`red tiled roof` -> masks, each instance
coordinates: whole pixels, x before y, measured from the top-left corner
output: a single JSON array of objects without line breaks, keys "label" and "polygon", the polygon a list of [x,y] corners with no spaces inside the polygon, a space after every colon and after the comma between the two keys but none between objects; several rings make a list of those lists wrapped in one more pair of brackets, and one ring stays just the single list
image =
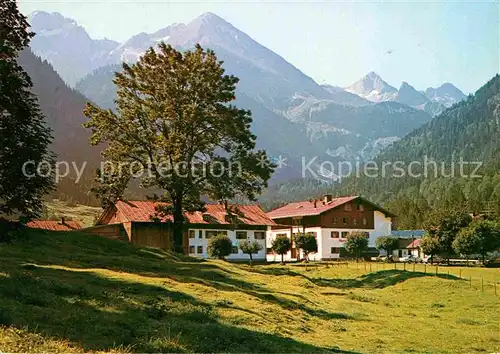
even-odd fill
[{"label": "red tiled roof", "polygon": [[[118,200],[115,205],[118,211],[122,214],[123,221],[147,222],[151,221],[151,216],[155,216],[155,207],[158,203],[151,201],[124,201]],[[227,213],[224,206],[219,204],[206,204],[206,213],[198,212],[184,213],[187,222],[193,224],[230,224],[225,217]],[[239,223],[249,225],[275,225],[274,221],[270,219],[262,209],[256,205],[231,205],[239,210],[243,216],[238,216]],[[203,218],[203,214],[209,214],[211,220],[206,222]],[[163,217],[162,221],[173,220],[171,216]]]},{"label": "red tiled roof", "polygon": [[316,200],[316,208],[313,201],[306,201],[296,202],[290,203],[282,207],[272,210],[266,214],[272,219],[288,217],[318,215],[326,211],[334,208],[353,200],[358,198],[358,196],[352,196],[348,197],[343,197],[335,198],[331,201],[324,205],[322,200]]},{"label": "red tiled roof", "polygon": [[421,239],[416,239],[412,241],[407,247],[407,248],[412,249],[418,248],[420,247]]},{"label": "red tiled roof", "polygon": [[64,221],[64,224],[60,221],[38,220],[34,220],[27,223],[27,226],[31,228],[48,230],[53,231],[68,231],[81,229],[82,227],[80,223],[76,221]]}]

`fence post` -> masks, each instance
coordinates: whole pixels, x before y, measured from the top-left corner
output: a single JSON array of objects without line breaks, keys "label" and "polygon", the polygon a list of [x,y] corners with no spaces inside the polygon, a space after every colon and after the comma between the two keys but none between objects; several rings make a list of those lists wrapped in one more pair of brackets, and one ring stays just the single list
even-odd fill
[{"label": "fence post", "polygon": [[481,280],[481,291],[484,291],[484,280],[482,275]]},{"label": "fence post", "polygon": [[469,280],[470,288],[472,288],[472,278],[473,277],[469,276]]},{"label": "fence post", "polygon": [[414,262],[413,267],[413,272],[415,272],[415,268],[416,264]]},{"label": "fence post", "polygon": [[462,278],[462,270],[463,269],[459,268],[459,278]]},{"label": "fence post", "polygon": [[372,266],[370,262],[370,266],[369,269],[370,267],[370,272],[372,272]]}]

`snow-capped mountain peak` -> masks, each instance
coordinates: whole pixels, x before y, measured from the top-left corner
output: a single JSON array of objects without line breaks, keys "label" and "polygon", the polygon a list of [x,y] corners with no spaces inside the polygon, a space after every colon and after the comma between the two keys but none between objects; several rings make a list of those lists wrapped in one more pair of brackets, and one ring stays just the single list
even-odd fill
[{"label": "snow-capped mountain peak", "polygon": [[462,100],[466,99],[466,95],[460,90],[451,83],[443,83],[440,87],[436,88],[431,87],[426,90],[425,94],[431,101],[440,103],[447,107],[449,107],[458,102]]},{"label": "snow-capped mountain peak", "polygon": [[382,79],[379,75],[372,71],[359,80],[344,89],[348,92],[356,94],[370,101],[375,102],[387,101],[392,99],[397,92],[397,89],[390,85]]}]

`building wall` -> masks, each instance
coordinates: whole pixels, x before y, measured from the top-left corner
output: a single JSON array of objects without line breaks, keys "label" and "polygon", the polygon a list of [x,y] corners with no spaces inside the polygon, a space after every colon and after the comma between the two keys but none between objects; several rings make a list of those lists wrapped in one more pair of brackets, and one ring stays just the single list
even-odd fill
[{"label": "building wall", "polygon": [[391,235],[392,231],[392,221],[391,217],[387,217],[386,215],[379,211],[374,211],[374,228],[370,231],[369,246],[372,247],[375,245],[375,241],[378,237]]},{"label": "building wall", "polygon": [[[297,226],[286,228],[272,230],[267,240],[268,247],[271,247],[273,241],[278,234],[285,234],[290,238],[293,228],[293,233],[302,232],[315,232],[317,236],[318,248],[318,253],[309,255],[309,260],[319,260],[340,259],[340,249],[344,247],[346,237],[345,233],[358,232],[367,232],[369,235],[369,246],[373,248],[376,238],[383,236],[391,235],[391,218],[378,211],[371,211],[372,217],[367,219],[374,221],[370,224],[373,225],[373,229],[367,229],[365,225],[356,225],[359,227],[327,227],[313,226],[309,227]],[[290,250],[285,256],[285,261],[296,261],[298,256],[301,260],[303,257],[302,252],[297,250],[295,258]],[[272,262],[281,262],[281,255],[277,255],[269,252],[266,256],[267,261]],[[340,238],[332,238],[332,232],[337,232]]]},{"label": "building wall", "polygon": [[91,227],[82,230],[82,232],[88,233],[94,235],[101,236],[110,239],[115,240],[128,241],[128,236],[122,224],[110,224],[108,225],[103,225]]},{"label": "building wall", "polygon": [[[233,243],[233,247],[237,247],[237,252],[225,258],[231,260],[249,260],[249,255],[242,253],[238,246],[239,246],[239,242],[244,240],[236,237],[237,232],[246,232],[246,240],[251,241],[257,240],[262,246],[262,250],[252,256],[253,260],[265,260],[266,256],[266,240],[271,231],[269,226],[266,230],[258,230],[238,229],[234,230],[222,229],[218,230],[213,228],[209,229],[204,229],[199,227],[197,228],[189,229],[188,233],[189,237],[189,246],[188,251],[190,256],[204,258],[208,258],[207,248],[209,240],[207,237],[207,232],[220,233],[226,233]],[[264,231],[264,239],[255,239],[255,233]],[[194,237],[192,237],[194,231]]]},{"label": "building wall", "polygon": [[164,223],[142,222],[134,222],[132,223],[124,223],[125,230],[130,226],[131,234],[130,241],[135,244],[169,250],[172,248],[173,234],[170,225]]}]

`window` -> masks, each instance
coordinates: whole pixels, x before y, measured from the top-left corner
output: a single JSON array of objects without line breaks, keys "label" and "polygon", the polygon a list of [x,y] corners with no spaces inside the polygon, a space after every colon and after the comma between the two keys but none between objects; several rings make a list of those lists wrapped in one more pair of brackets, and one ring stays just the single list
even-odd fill
[{"label": "window", "polygon": [[348,204],[345,204],[345,211],[351,211],[352,209],[352,207],[350,203],[346,203]]},{"label": "window", "polygon": [[311,235],[315,237],[317,237],[317,233],[315,232],[307,232],[307,235]]},{"label": "window", "polygon": [[285,233],[280,233],[276,234],[276,237],[287,237],[289,236]]},{"label": "window", "polygon": [[189,238],[195,238],[195,230],[189,230]]},{"label": "window", "polygon": [[255,231],[254,234],[254,239],[259,240],[264,240],[266,237],[266,233],[263,231]]},{"label": "window", "polygon": [[236,239],[247,239],[247,232],[245,231],[236,231]]},{"label": "window", "polygon": [[331,231],[331,238],[339,238],[339,232],[337,231]]},{"label": "window", "polygon": [[266,251],[267,254],[273,254],[274,253],[272,248],[267,248]]},{"label": "window", "polygon": [[347,237],[349,234],[349,232],[342,232],[341,237],[342,238],[347,238]]},{"label": "window", "polygon": [[360,211],[364,211],[364,207],[363,204],[357,204],[357,210]]},{"label": "window", "polygon": [[340,248],[336,247],[331,247],[331,254],[339,254],[340,252]]},{"label": "window", "polygon": [[199,254],[203,254],[203,246],[197,246],[197,253]]},{"label": "window", "polygon": [[338,217],[333,217],[332,223],[335,225],[338,224]]},{"label": "window", "polygon": [[195,254],[195,246],[189,246],[189,253],[191,254]]},{"label": "window", "polygon": [[238,254],[239,252],[239,251],[238,247],[233,245],[232,248],[232,252],[230,253],[234,254]]},{"label": "window", "polygon": [[201,230],[199,230],[199,234],[198,235],[201,240],[203,237],[203,231]]},{"label": "window", "polygon": [[205,233],[205,237],[206,239],[210,239],[212,237],[216,236],[218,232],[216,231],[206,231]]},{"label": "window", "polygon": [[353,218],[353,225],[357,225],[358,221],[357,218]]},{"label": "window", "polygon": [[227,231],[221,230],[210,230],[205,232],[205,237],[206,239],[210,239],[210,238],[215,236],[219,234],[227,235]]},{"label": "window", "polygon": [[362,222],[364,226],[365,225],[366,227],[367,223],[367,219],[365,218],[364,217]]},{"label": "window", "polygon": [[345,217],[342,218],[342,223],[345,225],[349,223],[349,218]]}]

